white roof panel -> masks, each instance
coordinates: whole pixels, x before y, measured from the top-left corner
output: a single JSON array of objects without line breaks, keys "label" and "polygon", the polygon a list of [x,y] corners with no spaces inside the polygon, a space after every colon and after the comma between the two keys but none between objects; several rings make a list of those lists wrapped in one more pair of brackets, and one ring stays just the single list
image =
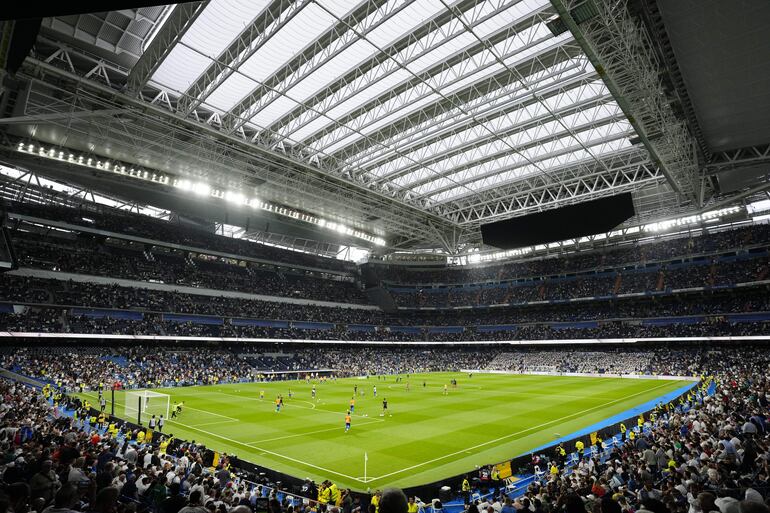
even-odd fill
[{"label": "white roof panel", "polygon": [[[189,87],[205,70],[235,39],[256,16],[269,4],[269,0],[211,0],[202,12],[161,64],[153,75],[152,81],[176,91],[186,91]],[[206,56],[210,59],[202,59],[201,55]]]},{"label": "white roof panel", "polygon": [[298,53],[298,48],[303,48],[310,44],[329,28],[335,19],[316,4],[309,4],[298,13],[283,27],[272,36],[224,82],[210,95],[208,102],[224,110],[228,111],[283,66]]}]

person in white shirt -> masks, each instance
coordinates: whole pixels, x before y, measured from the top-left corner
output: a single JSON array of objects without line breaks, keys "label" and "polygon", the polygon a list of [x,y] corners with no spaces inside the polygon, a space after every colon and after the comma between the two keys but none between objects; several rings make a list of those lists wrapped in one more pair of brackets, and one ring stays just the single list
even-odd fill
[{"label": "person in white shirt", "polygon": [[139,480],[137,480],[136,484],[137,490],[139,495],[144,495],[149,488],[151,484],[151,480],[149,476],[144,476]]},{"label": "person in white shirt", "polygon": [[119,475],[114,478],[112,482],[112,486],[116,487],[119,491],[122,489],[126,482],[126,475],[123,471]]}]

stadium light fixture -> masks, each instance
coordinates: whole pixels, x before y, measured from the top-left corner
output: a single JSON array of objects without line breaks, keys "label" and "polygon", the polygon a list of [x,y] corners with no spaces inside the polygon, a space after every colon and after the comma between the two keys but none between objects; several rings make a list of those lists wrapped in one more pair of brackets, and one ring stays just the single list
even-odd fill
[{"label": "stadium light fixture", "polygon": [[720,221],[722,217],[740,212],[742,207],[735,206],[706,212],[699,214],[647,224],[642,227],[644,231],[658,232],[665,231],[672,228],[682,226],[705,223],[706,222],[711,223]]},{"label": "stadium light fixture", "polygon": [[230,202],[238,205],[242,205],[248,203],[244,195],[240,193],[231,191],[227,191],[225,195],[225,199]]},{"label": "stadium light fixture", "polygon": [[762,212],[770,210],[770,199],[765,199],[750,203],[746,205],[747,212],[753,214],[758,212]]},{"label": "stadium light fixture", "polygon": [[131,167],[127,170],[125,165],[120,162],[102,161],[86,155],[77,155],[70,153],[66,160],[63,151],[20,141],[15,147],[18,152],[56,160],[65,160],[70,164],[93,168],[152,183],[172,186],[183,191],[192,193],[199,196],[217,198],[241,206],[249,206],[255,210],[259,209],[271,212],[275,214],[312,224],[331,231],[361,239],[378,246],[386,246],[385,239],[356,229],[283,206],[271,204],[256,197],[249,197],[242,192],[229,190],[227,191],[215,188],[203,182],[192,182],[187,179],[172,177],[165,173],[150,171],[144,169]]},{"label": "stadium light fixture", "polygon": [[196,195],[203,196],[209,196],[211,193],[211,188],[207,183],[199,182],[192,185],[192,190]]}]

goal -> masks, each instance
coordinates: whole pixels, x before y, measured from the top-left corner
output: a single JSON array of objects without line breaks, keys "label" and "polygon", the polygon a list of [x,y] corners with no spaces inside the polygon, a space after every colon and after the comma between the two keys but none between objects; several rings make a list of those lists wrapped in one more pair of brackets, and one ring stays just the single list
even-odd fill
[{"label": "goal", "polygon": [[126,391],[125,398],[125,416],[126,420],[140,424],[144,421],[146,423],[154,415],[157,417],[163,415],[165,419],[169,419],[170,405],[170,396],[167,394],[146,390],[139,390],[137,391]]}]

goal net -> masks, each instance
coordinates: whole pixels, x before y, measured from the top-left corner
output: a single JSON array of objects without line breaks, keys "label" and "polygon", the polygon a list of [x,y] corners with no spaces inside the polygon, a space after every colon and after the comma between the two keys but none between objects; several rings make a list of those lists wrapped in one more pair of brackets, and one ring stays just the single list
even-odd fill
[{"label": "goal net", "polygon": [[165,419],[169,419],[170,407],[170,396],[167,394],[145,390],[139,390],[137,391],[126,391],[125,398],[125,419],[133,422],[146,424],[154,414],[158,418],[161,414]]}]

